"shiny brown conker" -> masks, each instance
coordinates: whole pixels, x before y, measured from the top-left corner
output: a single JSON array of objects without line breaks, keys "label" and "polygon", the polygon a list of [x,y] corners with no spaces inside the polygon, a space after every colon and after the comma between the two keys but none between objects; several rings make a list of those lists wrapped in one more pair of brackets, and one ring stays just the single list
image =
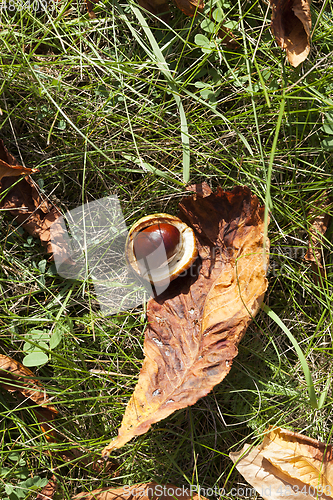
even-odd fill
[{"label": "shiny brown conker", "polygon": [[135,256],[137,260],[148,259],[149,264],[148,267],[152,269],[157,268],[165,263],[177,253],[180,241],[180,232],[174,225],[167,223],[157,223],[143,229],[135,235],[133,246]]}]

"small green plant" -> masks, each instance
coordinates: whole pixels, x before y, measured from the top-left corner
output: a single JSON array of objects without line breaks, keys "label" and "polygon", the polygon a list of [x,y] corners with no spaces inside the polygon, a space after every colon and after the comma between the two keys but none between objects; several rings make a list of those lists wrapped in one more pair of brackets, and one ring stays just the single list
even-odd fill
[{"label": "small green plant", "polygon": [[4,467],[0,467],[0,493],[2,500],[23,500],[31,497],[31,493],[44,487],[48,482],[48,478],[42,478],[38,475],[32,476],[30,471],[26,464],[26,460],[21,457],[21,453],[13,451],[7,455],[8,466]]},{"label": "small green plant", "polygon": [[48,352],[56,348],[60,343],[64,334],[68,332],[69,328],[67,324],[59,320],[55,325],[52,331],[45,329],[38,329],[34,328],[28,331],[25,337],[26,340],[23,346],[23,351],[25,355],[22,362],[24,366],[30,367],[42,365],[48,362],[49,358]]},{"label": "small green plant", "polygon": [[323,148],[324,149],[328,151],[333,151],[333,110],[331,111],[326,112],[323,125],[320,129],[326,134],[327,134],[325,138],[321,140],[321,144]]}]

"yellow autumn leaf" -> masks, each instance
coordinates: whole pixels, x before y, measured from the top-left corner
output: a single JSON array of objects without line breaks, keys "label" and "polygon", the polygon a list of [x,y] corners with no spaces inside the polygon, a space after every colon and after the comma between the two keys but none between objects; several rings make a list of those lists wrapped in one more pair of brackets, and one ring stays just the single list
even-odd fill
[{"label": "yellow autumn leaf", "polygon": [[238,452],[230,453],[229,456],[242,476],[250,483],[265,500],[279,500],[283,498],[293,498],[293,500],[311,500],[318,498],[324,500],[333,499],[333,453],[331,445],[327,445],[309,437],[280,428],[268,431],[259,447],[252,448],[248,443]]}]

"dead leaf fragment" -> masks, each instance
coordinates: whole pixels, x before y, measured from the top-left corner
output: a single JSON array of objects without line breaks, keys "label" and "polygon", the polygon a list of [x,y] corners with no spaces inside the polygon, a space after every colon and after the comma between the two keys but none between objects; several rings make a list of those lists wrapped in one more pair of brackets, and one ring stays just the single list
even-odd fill
[{"label": "dead leaf fragment", "polygon": [[42,407],[45,407],[52,412],[57,413],[56,409],[49,405],[50,400],[49,399],[44,388],[36,378],[32,371],[17,361],[7,356],[0,354],[0,384],[6,391],[13,392],[19,391],[24,397],[29,399]]},{"label": "dead leaf fragment", "polygon": [[[199,496],[197,494],[191,495],[190,487],[178,487],[171,484],[161,485],[155,482],[137,484],[130,487],[120,488],[104,488],[85,493],[81,493],[74,496],[72,500],[176,500],[199,500]],[[208,500],[201,495],[200,494],[200,500]]]},{"label": "dead leaf fragment", "polygon": [[20,165],[10,165],[1,159],[0,160],[0,180],[4,177],[17,176],[30,174],[38,171],[37,169],[33,169],[24,167]]},{"label": "dead leaf fragment", "polygon": [[325,500],[333,497],[333,458],[332,447],[306,436],[283,429],[277,428],[267,433],[261,445],[252,449],[250,445],[245,445],[241,451],[236,453],[230,453],[230,458],[235,464],[237,469],[242,475],[258,492],[266,500],[274,500],[291,497],[296,500],[309,500],[315,498],[321,498]]},{"label": "dead leaf fragment", "polygon": [[176,6],[186,15],[192,17],[198,12],[202,11],[205,5],[203,0],[175,0]]},{"label": "dead leaf fragment", "polygon": [[330,209],[332,204],[330,201],[326,192],[325,191],[316,203],[316,206],[311,209],[309,214],[310,218],[310,226],[309,231],[310,235],[308,249],[304,257],[306,261],[311,262],[313,272],[316,283],[318,283],[318,277],[321,273],[322,278],[326,278],[326,273],[323,265],[324,261],[323,254],[323,236],[325,235],[331,219]]},{"label": "dead leaf fragment", "polygon": [[169,8],[169,1],[167,0],[138,0],[139,5],[148,11],[156,16],[161,16],[164,20],[168,20],[169,16],[168,14]]},{"label": "dead leaf fragment", "polygon": [[288,60],[292,66],[296,67],[306,59],[310,51],[310,39],[311,21],[310,0],[270,0],[272,9],[271,29],[278,45],[283,49],[285,49]]},{"label": "dead leaf fragment", "polygon": [[208,394],[230,371],[233,360],[237,354],[237,346],[260,306],[267,286],[266,274],[268,253],[263,253],[264,211],[256,198],[247,187],[237,187],[231,192],[219,189],[213,194],[205,185],[201,190],[194,185],[195,194],[182,200],[180,207],[182,219],[195,230],[200,256],[185,277],[174,280],[166,291],[155,299],[150,299],[147,307],[148,327],[145,333],[144,349],[145,357],[136,388],[127,406],[118,437],[102,451],[105,458],[113,449],[121,447],[133,437],[147,432],[152,424],[165,418],[176,410],[195,404],[198,399]]},{"label": "dead leaf fragment", "polygon": [[36,498],[36,500],[52,500],[57,490],[57,481],[55,475],[53,475],[47,485],[43,488],[41,492],[39,492]]},{"label": "dead leaf fragment", "polygon": [[96,17],[96,15],[94,11],[93,10],[95,4],[98,3],[98,0],[86,0],[86,4],[88,13],[90,19],[95,19]]},{"label": "dead leaf fragment", "polygon": [[[19,362],[7,356],[0,354],[0,385],[6,390],[10,392],[18,392],[27,399],[35,403],[39,407],[33,407],[34,412],[44,435],[47,440],[53,442],[62,442],[66,439],[54,428],[53,424],[59,412],[54,407],[50,405],[50,400],[45,389],[35,376],[31,370],[23,365]],[[114,472],[119,466],[118,462],[113,461],[106,464],[105,461],[101,460],[99,455],[93,454],[79,449],[79,444],[77,447],[70,450],[50,451],[49,454],[66,462],[75,462],[78,466],[89,467],[97,473],[104,472]],[[43,500],[47,498],[44,494]],[[51,491],[51,481],[49,491]],[[45,488],[49,487],[46,484]]]},{"label": "dead leaf fragment", "polygon": [[50,227],[61,215],[60,210],[49,202],[39,191],[35,183],[27,176],[17,183],[17,176],[36,172],[36,169],[25,169],[25,167],[20,166],[14,156],[9,153],[2,140],[0,140],[0,195],[8,189],[8,193],[1,199],[0,208],[7,210],[14,216],[16,221],[32,236],[40,238],[41,242],[46,248],[47,253],[57,252],[61,255],[63,259],[67,258],[71,261],[65,241],[59,236],[57,240],[64,243],[56,247],[52,247],[50,240]]}]

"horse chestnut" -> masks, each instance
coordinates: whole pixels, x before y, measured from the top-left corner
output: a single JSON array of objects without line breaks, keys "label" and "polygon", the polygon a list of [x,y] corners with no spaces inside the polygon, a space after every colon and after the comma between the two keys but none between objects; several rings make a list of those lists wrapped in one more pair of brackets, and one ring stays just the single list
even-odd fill
[{"label": "horse chestnut", "polygon": [[138,221],[130,228],[125,247],[125,251],[126,259],[128,264],[136,274],[156,287],[164,288],[174,279],[192,266],[198,255],[196,240],[193,230],[189,227],[179,218],[165,213],[152,214],[142,218]]},{"label": "horse chestnut", "polygon": [[159,223],[149,226],[136,234],[133,245],[136,259],[140,260],[149,257],[149,268],[156,268],[166,263],[171,258],[174,256],[178,249],[180,241],[180,232],[174,225],[167,223]]}]

